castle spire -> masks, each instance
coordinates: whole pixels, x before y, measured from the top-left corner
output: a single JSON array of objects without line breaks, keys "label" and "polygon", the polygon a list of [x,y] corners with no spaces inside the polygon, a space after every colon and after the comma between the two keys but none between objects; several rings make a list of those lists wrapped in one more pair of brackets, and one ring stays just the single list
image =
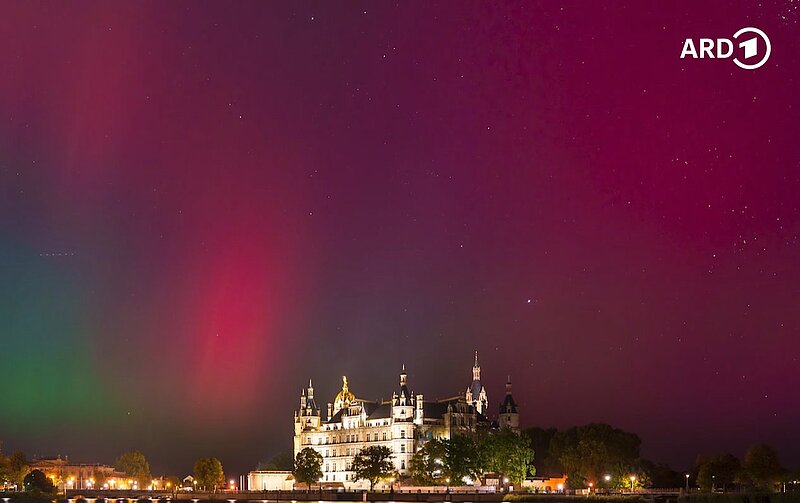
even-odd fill
[{"label": "castle spire", "polygon": [[475,362],[472,370],[473,376],[473,381],[479,381],[480,379],[480,366],[478,362],[478,352],[476,349],[475,354]]},{"label": "castle spire", "polygon": [[465,395],[466,401],[474,406],[477,412],[483,414],[486,410],[488,404],[488,400],[485,389],[480,380],[481,369],[479,363],[478,356],[478,352],[476,349],[474,364],[472,370],[472,382],[467,388]]},{"label": "castle spire", "polygon": [[400,390],[399,393],[399,399],[406,400],[410,399],[411,395],[408,390],[407,383],[407,375],[404,363],[399,377]]}]

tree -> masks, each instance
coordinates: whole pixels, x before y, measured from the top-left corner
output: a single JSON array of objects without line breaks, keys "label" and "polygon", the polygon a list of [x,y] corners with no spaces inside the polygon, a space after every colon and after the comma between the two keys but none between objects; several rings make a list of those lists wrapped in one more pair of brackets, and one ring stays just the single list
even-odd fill
[{"label": "tree", "polygon": [[115,461],[115,468],[137,481],[140,487],[148,487],[152,478],[150,472],[150,466],[144,455],[139,451],[131,451],[123,454]]},{"label": "tree", "polygon": [[463,435],[456,435],[445,441],[444,474],[452,484],[460,484],[464,478],[479,478],[482,473],[481,466],[481,460],[477,443],[470,437]]},{"label": "tree", "polygon": [[598,483],[606,474],[611,475],[613,480],[621,481],[628,480],[628,488],[630,484],[629,476],[636,476],[638,481],[646,480],[640,468],[639,453],[641,441],[637,435],[617,429],[603,423],[594,423],[557,432],[550,441],[550,453],[561,465],[568,477],[568,482],[572,488],[586,487],[588,483]]},{"label": "tree", "polygon": [[308,491],[310,491],[311,484],[318,481],[322,476],[322,471],[321,469],[323,461],[322,456],[317,451],[310,447],[306,447],[296,454],[294,463],[293,474],[297,482],[307,484]]},{"label": "tree", "polygon": [[370,490],[374,489],[374,484],[380,480],[388,477],[394,473],[394,464],[391,459],[392,457],[392,452],[390,448],[385,446],[371,446],[363,449],[354,457],[351,468],[357,480],[367,480],[370,484]]},{"label": "tree", "polygon": [[775,484],[779,483],[785,471],[780,462],[776,451],[771,447],[764,444],[757,444],[748,449],[744,459],[743,470],[746,479],[754,485],[763,489],[774,489]]},{"label": "tree", "polygon": [[100,470],[94,470],[92,473],[92,478],[94,481],[93,486],[96,487],[101,488],[106,481],[106,475],[104,471]]},{"label": "tree", "polygon": [[225,478],[223,468],[221,462],[217,458],[211,457],[199,459],[195,462],[193,472],[195,480],[200,488],[207,491],[216,491],[220,486],[224,486],[225,482]]},{"label": "tree", "polygon": [[267,463],[260,463],[258,469],[263,470],[291,471],[293,468],[293,458],[289,452],[281,452],[272,457]]},{"label": "tree", "polygon": [[11,472],[9,458],[0,451],[0,482],[7,483],[11,482]]},{"label": "tree", "polygon": [[465,477],[478,478],[481,474],[481,454],[475,441],[470,436],[456,435],[449,439],[434,439],[427,442],[413,457],[410,464],[411,475],[417,483],[440,485],[447,483],[459,484]]},{"label": "tree", "polygon": [[437,485],[441,483],[445,476],[444,461],[446,457],[446,442],[439,439],[432,439],[425,443],[423,447],[416,452],[410,461],[409,469],[412,477],[417,484],[422,485]]},{"label": "tree", "polygon": [[21,451],[16,451],[7,457],[0,454],[0,480],[4,480],[10,483],[20,485],[24,485],[24,478],[30,469],[28,463],[26,455]]},{"label": "tree", "polygon": [[523,431],[522,434],[529,438],[531,442],[531,447],[535,454],[535,474],[546,477],[557,477],[562,475],[564,471],[558,460],[553,458],[550,451],[550,443],[558,430],[554,428],[547,429],[532,427]]},{"label": "tree", "polygon": [[26,491],[49,493],[53,493],[55,491],[55,487],[51,481],[41,470],[33,470],[24,477],[23,484]]},{"label": "tree", "polygon": [[697,476],[696,480],[699,487],[705,490],[711,490],[715,486],[719,486],[724,490],[728,485],[733,483],[737,478],[741,469],[741,464],[739,460],[731,454],[724,454],[715,456],[699,458],[697,464]]},{"label": "tree", "polygon": [[649,473],[653,488],[678,488],[683,487],[685,480],[685,474],[674,470],[667,463],[655,463],[643,460],[642,462],[645,473]]},{"label": "tree", "polygon": [[536,471],[532,464],[534,453],[531,447],[531,441],[529,437],[520,435],[509,429],[504,429],[485,437],[480,444],[481,460],[482,467],[487,471],[501,474],[515,484],[521,483],[527,476],[529,469]]}]

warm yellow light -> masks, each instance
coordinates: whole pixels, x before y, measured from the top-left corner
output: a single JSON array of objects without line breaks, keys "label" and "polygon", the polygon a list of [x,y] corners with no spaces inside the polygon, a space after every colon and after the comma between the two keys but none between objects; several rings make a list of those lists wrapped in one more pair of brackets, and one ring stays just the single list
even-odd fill
[{"label": "warm yellow light", "polygon": [[636,477],[635,476],[631,476],[630,479],[632,482],[636,480]]}]

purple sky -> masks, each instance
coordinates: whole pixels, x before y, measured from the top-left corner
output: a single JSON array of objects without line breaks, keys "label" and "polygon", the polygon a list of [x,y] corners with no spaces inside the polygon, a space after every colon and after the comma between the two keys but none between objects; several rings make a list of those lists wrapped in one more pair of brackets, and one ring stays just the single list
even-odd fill
[{"label": "purple sky", "polygon": [[[600,420],[640,434],[645,456],[686,468],[699,453],[742,452],[753,442],[770,442],[790,467],[800,466],[800,195],[800,123],[798,119],[798,2],[636,2],[625,3],[313,2],[154,2],[6,3],[0,16],[0,339],[7,376],[0,384],[0,436],[6,448],[108,463],[124,449],[141,448],[157,471],[188,472],[198,456],[214,455],[240,473],[291,445],[291,417],[302,385],[312,377],[321,403],[331,401],[345,373],[355,394],[367,398],[389,397],[405,362],[413,390],[432,399],[461,393],[469,383],[473,350],[479,349],[492,410],[498,408],[506,376],[511,374],[524,425],[565,427]],[[772,41],[772,56],[761,69],[746,71],[727,60],[679,59],[685,37],[729,37],[745,25],[763,29]]]}]

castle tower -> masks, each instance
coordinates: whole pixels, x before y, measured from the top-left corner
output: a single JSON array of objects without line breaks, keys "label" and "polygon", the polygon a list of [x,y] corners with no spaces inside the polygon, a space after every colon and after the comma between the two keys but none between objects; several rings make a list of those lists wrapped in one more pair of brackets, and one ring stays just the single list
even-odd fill
[{"label": "castle tower", "polygon": [[415,407],[416,405],[415,412],[414,423],[421,427],[424,423],[424,398],[423,394],[417,394],[415,397]]},{"label": "castle tower", "polygon": [[499,424],[501,428],[509,428],[514,431],[519,431],[519,415],[517,405],[513,398],[511,388],[511,379],[509,375],[506,385],[506,393],[504,401],[501,403],[499,411]]},{"label": "castle tower", "polygon": [[474,365],[472,369],[472,373],[473,379],[471,385],[466,389],[465,398],[467,402],[473,405],[478,413],[483,414],[487,413],[488,403],[488,398],[485,389],[481,383],[480,378],[480,373],[481,369],[478,360],[478,353],[476,349]]},{"label": "castle tower", "polygon": [[295,411],[294,418],[295,441],[294,450],[295,454],[301,449],[300,441],[300,435],[302,432],[319,428],[321,421],[320,411],[314,399],[314,390],[311,380],[309,380],[308,388],[301,391],[300,404],[299,410]]},{"label": "castle tower", "polygon": [[405,366],[403,364],[399,378],[399,390],[392,395],[391,446],[395,468],[401,476],[409,473],[411,457],[414,452],[414,422],[415,414],[414,397],[409,391]]}]

